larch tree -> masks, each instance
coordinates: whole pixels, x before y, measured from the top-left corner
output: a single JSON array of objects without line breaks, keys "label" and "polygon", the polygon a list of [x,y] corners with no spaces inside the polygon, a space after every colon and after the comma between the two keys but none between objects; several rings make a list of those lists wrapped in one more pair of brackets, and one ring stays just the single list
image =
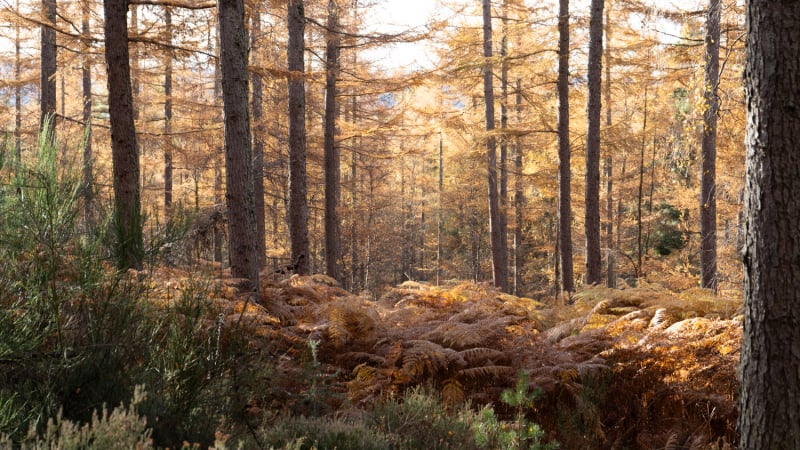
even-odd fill
[{"label": "larch tree", "polygon": [[[615,245],[614,235],[613,164],[614,158],[611,149],[607,149],[604,161],[604,170],[606,178],[606,224],[605,228],[606,238],[606,249],[607,253],[606,262],[606,286],[610,288],[616,288],[616,255],[617,249]],[[605,124],[607,129],[611,129],[612,123],[611,94],[611,79],[610,36],[610,25],[611,27],[610,15],[611,5],[605,9],[606,20],[605,21],[605,47],[604,51],[605,59],[605,75],[604,86],[605,108]]]},{"label": "larch tree", "polygon": [[309,273],[309,264],[308,211],[306,185],[306,135],[305,116],[306,102],[305,98],[304,61],[305,39],[304,41],[305,17],[303,0],[289,0],[288,5],[288,67],[290,74],[288,86],[289,130],[289,226],[291,257],[296,273],[305,274]]},{"label": "larch tree", "polygon": [[[498,166],[499,182],[499,209],[500,231],[500,243],[503,248],[502,253],[506,255],[506,271],[508,271],[508,159],[508,144],[509,140],[508,129],[508,82],[509,72],[508,49],[508,5],[507,0],[503,0],[502,5],[500,55],[501,72],[500,77],[500,89],[501,93],[500,108],[500,127],[502,131]],[[508,280],[508,274],[506,273],[506,280]]]},{"label": "larch tree", "polygon": [[[264,146],[265,132],[263,112],[263,78],[258,72],[251,72],[251,94],[253,125],[253,162],[254,202],[256,222],[257,250],[259,261],[259,268],[263,269],[266,264],[266,239],[264,175]],[[255,4],[252,11],[251,20],[251,47],[253,51],[251,55],[255,63],[259,41],[261,37],[261,13],[259,4]]]},{"label": "larch tree", "polygon": [[104,17],[105,53],[108,78],[108,98],[111,132],[114,197],[114,223],[116,234],[116,252],[117,262],[120,269],[141,269],[144,255],[139,182],[139,158],[134,121],[134,109],[130,75],[127,20],[128,0],[104,0]]},{"label": "larch tree", "polygon": [[495,118],[493,82],[493,65],[492,61],[493,51],[491,4],[490,0],[482,0],[483,22],[483,55],[485,60],[483,66],[483,78],[485,113],[487,180],[488,188],[489,219],[494,285],[503,291],[507,291],[508,279],[508,271],[507,256],[505,250],[507,246],[503,243],[502,228],[502,222],[498,194],[498,180],[496,139],[494,135],[495,125]]},{"label": "larch tree", "polygon": [[91,55],[90,0],[81,1],[82,11],[81,27],[83,52],[81,63],[82,91],[82,110],[85,133],[83,153],[83,183],[82,190],[84,202],[84,221],[87,226],[93,222],[92,212],[93,192],[93,160],[92,137],[92,88],[91,65]]},{"label": "larch tree", "polygon": [[[15,79],[16,81],[14,89],[15,94],[15,127],[14,131],[15,139],[15,154],[18,161],[21,160],[21,152],[22,142],[21,138],[22,130],[22,88],[21,75],[22,71],[20,25],[17,20],[14,25],[15,29]],[[19,0],[16,0],[15,7],[15,14],[20,15],[20,9]]]},{"label": "larch tree", "polygon": [[558,141],[559,171],[558,175],[559,197],[559,212],[558,243],[561,272],[561,292],[571,293],[575,291],[574,284],[571,226],[572,226],[571,195],[570,141],[569,132],[569,55],[570,51],[569,20],[569,0],[559,0],[559,8],[558,31],[559,36],[558,53],[558,78],[557,82],[558,102]]},{"label": "larch tree", "polygon": [[800,279],[800,195],[800,153],[795,140],[800,133],[800,44],[800,2],[780,2],[765,0],[747,0],[747,26],[745,84],[747,104],[744,273],[745,287],[744,328],[741,357],[740,449],[800,449],[800,326],[800,291],[797,284]]},{"label": "larch tree", "polygon": [[56,28],[56,19],[57,7],[56,0],[42,0],[41,51],[40,82],[40,124],[42,128],[49,122],[52,129],[55,130],[54,117],[56,113],[56,73],[57,65]]},{"label": "larch tree", "polygon": [[173,196],[173,151],[172,130],[173,108],[172,90],[173,78],[173,59],[170,47],[172,44],[173,32],[171,8],[167,6],[164,11],[165,15],[165,37],[167,48],[164,58],[164,129],[163,127],[164,163],[163,175],[164,181],[164,212],[167,217],[171,215]]},{"label": "larch tree", "polygon": [[339,7],[336,0],[328,0],[325,61],[326,79],[325,84],[324,149],[325,199],[325,239],[326,273],[337,281],[342,281],[341,264],[342,254],[340,232],[340,222],[337,209],[339,204],[340,190],[340,156],[336,141],[337,91],[337,78],[339,74],[339,55],[340,49],[338,28],[339,22]]},{"label": "larch tree", "polygon": [[600,155],[601,91],[603,40],[603,18],[604,0],[591,0],[591,6],[589,36],[588,71],[587,132],[586,144],[585,201],[586,275],[586,285],[598,284],[601,280],[600,211],[599,189],[600,181],[599,163]]},{"label": "larch tree", "polygon": [[701,150],[701,159],[700,230],[701,286],[716,291],[717,285],[717,260],[716,227],[717,223],[716,192],[717,119],[719,108],[719,102],[717,93],[719,82],[719,67],[721,0],[710,0],[707,15],[705,41],[705,64],[703,128]]},{"label": "larch tree", "polygon": [[220,62],[223,102],[226,180],[226,199],[229,229],[228,238],[231,276],[249,281],[243,289],[257,292],[259,288],[258,277],[259,270],[256,240],[256,228],[253,189],[252,152],[248,105],[248,42],[245,24],[245,13],[244,0],[217,0],[220,35]]}]

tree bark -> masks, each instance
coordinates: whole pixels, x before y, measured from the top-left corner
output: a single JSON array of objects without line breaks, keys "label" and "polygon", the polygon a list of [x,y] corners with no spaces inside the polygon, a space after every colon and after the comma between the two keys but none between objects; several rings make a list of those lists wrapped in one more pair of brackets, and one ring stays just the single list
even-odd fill
[{"label": "tree bark", "polygon": [[[264,174],[264,137],[266,133],[263,120],[263,81],[260,74],[253,72],[251,78],[252,92],[253,132],[253,178],[254,202],[256,222],[256,242],[259,268],[263,269],[266,265],[266,238],[265,207]],[[252,10],[251,25],[251,48],[258,49],[258,40],[261,36],[261,17],[260,8],[256,2]],[[256,54],[254,50],[253,55],[253,63],[256,63]]]},{"label": "tree bark", "polygon": [[55,25],[56,27],[56,13],[57,9],[56,0],[42,0],[42,8],[41,47],[40,90],[40,126],[44,132],[45,124],[49,123],[52,130],[52,136],[55,136],[56,93],[56,77],[57,61],[56,38]]},{"label": "tree bark", "polygon": [[109,110],[110,119],[115,205],[115,228],[117,235],[116,252],[118,267],[122,269],[141,269],[144,255],[143,246],[139,183],[139,158],[133,112],[134,111],[130,76],[127,21],[126,17],[128,5],[128,0],[104,0],[105,31],[105,52],[108,76]]},{"label": "tree bark", "polygon": [[304,56],[305,45],[304,36],[305,22],[304,5],[302,0],[289,0],[288,5],[288,13],[289,39],[287,56],[288,60],[288,68],[291,73],[288,85],[289,93],[289,200],[288,207],[291,254],[292,263],[295,267],[295,272],[302,275],[308,273],[310,260],[308,230],[308,217],[306,167],[305,88],[304,71],[305,71]]},{"label": "tree bark", "polygon": [[492,253],[493,275],[494,285],[503,291],[507,291],[508,279],[508,272],[507,256],[505,252],[506,246],[503,242],[502,229],[502,221],[498,195],[498,188],[496,140],[493,133],[495,128],[495,119],[493,81],[493,68],[492,59],[493,55],[492,40],[491,5],[490,0],[483,0],[482,4],[483,14],[483,48],[485,61],[483,71],[485,109],[487,170],[489,213],[490,236]]},{"label": "tree bark", "polygon": [[258,292],[258,257],[257,252],[252,170],[252,152],[248,105],[248,41],[246,33],[244,0],[218,0],[218,8],[220,32],[220,65],[222,77],[222,83],[226,165],[226,198],[229,228],[229,255],[232,277],[248,280],[251,284],[244,289]]},{"label": "tree bark", "polygon": [[635,269],[637,279],[643,275],[643,258],[646,251],[643,238],[643,221],[642,219],[644,187],[644,161],[646,146],[646,140],[648,113],[648,85],[645,83],[644,90],[643,121],[639,160],[639,174],[637,202],[637,265]]},{"label": "tree bark", "polygon": [[701,149],[702,154],[700,212],[700,222],[701,286],[716,291],[717,287],[716,211],[716,156],[717,118],[719,107],[717,92],[719,81],[719,63],[721,0],[710,0],[706,24],[705,47],[705,79],[704,99],[706,107],[703,118],[704,122]]},{"label": "tree bark", "polygon": [[560,0],[558,25],[559,33],[559,44],[558,53],[559,57],[557,89],[559,102],[558,111],[558,139],[559,173],[558,177],[559,189],[559,211],[558,244],[560,257],[561,275],[562,282],[561,287],[562,292],[571,293],[575,291],[574,282],[571,229],[572,216],[571,207],[571,182],[569,127],[569,47],[570,43],[569,28],[569,0]]},{"label": "tree bark", "polygon": [[338,209],[340,193],[340,160],[339,149],[336,142],[337,90],[337,79],[339,72],[339,41],[338,30],[339,22],[338,18],[339,10],[336,0],[328,0],[328,10],[326,48],[325,116],[324,137],[325,208],[325,239],[326,271],[329,276],[339,281],[342,281],[342,255]]},{"label": "tree bark", "polygon": [[[167,49],[165,57],[164,94],[165,95],[164,112],[164,177],[164,211],[166,218],[171,216],[173,196],[173,159],[171,131],[172,119],[173,115],[172,108],[172,74],[173,64],[171,51]],[[171,7],[165,7],[165,21],[166,41],[168,45],[172,45],[172,38],[173,32]]]},{"label": "tree bark", "polygon": [[92,127],[92,86],[90,53],[91,47],[90,14],[90,5],[89,0],[82,0],[82,18],[81,29],[83,40],[83,54],[81,64],[82,80],[83,120],[85,128],[85,133],[83,153],[83,184],[82,188],[84,201],[84,222],[87,227],[93,225],[93,170]]},{"label": "tree bark", "polygon": [[[17,20],[15,24],[15,88],[15,154],[18,161],[21,161],[21,137],[22,115],[22,95],[21,72],[21,52],[20,25]],[[19,0],[16,0],[15,11],[18,16],[20,13]]]},{"label": "tree bark", "polygon": [[[523,174],[523,150],[519,136],[515,137],[514,154],[515,177],[514,196],[515,221],[514,240],[514,276],[513,295],[519,295],[522,285],[522,269],[524,265],[523,235],[522,231],[523,227],[523,209],[525,204],[522,172]],[[519,125],[521,122],[522,102],[521,81],[518,77],[516,80],[516,93],[515,97],[516,109],[516,120]]]},{"label": "tree bark", "polygon": [[800,133],[800,46],[800,2],[748,0],[747,5],[747,47],[745,77],[747,105],[744,275],[745,280],[744,332],[742,341],[740,414],[739,427],[741,434],[740,449],[800,449],[800,326],[800,291],[797,284],[800,279],[800,195],[800,153],[795,140]]},{"label": "tree bark", "polygon": [[[607,221],[605,229],[606,235],[607,259],[606,270],[606,286],[610,288],[616,288],[616,249],[614,237],[613,181],[613,153],[609,147],[606,153],[606,157],[604,162],[606,179],[606,219]],[[605,11],[606,18],[605,23],[606,42],[604,51],[605,57],[605,90],[604,94],[605,98],[606,126],[609,131],[612,125],[610,52],[608,48],[610,45],[610,28],[611,26],[610,15],[611,4]]]},{"label": "tree bark", "polygon": [[[502,27],[500,49],[501,78],[500,127],[502,131],[500,144],[499,165],[499,208],[500,230],[500,242],[502,247],[502,252],[505,256],[506,264],[505,268],[506,274],[506,280],[508,280],[508,206],[509,202],[508,193],[508,91],[508,75],[509,71],[508,62],[508,9],[507,0],[502,1]],[[509,290],[507,285],[505,290]]]},{"label": "tree bark", "polygon": [[600,202],[599,198],[600,182],[600,136],[602,76],[603,28],[603,18],[604,0],[591,0],[591,6],[589,40],[588,69],[587,135],[586,152],[585,197],[586,276],[586,285],[592,285],[600,283],[602,278],[601,271],[602,261],[600,241]]},{"label": "tree bark", "polygon": [[[221,80],[219,38],[219,26],[214,28],[214,39],[217,56],[215,59],[214,74],[214,98],[215,120],[219,123],[223,117],[219,114],[222,93]],[[213,189],[215,205],[221,205],[223,201],[222,186],[223,188],[222,174],[223,146],[215,144],[214,167],[214,178]],[[221,226],[215,226],[213,235],[214,255],[214,261],[222,266],[223,259],[224,231]],[[211,32],[209,29],[209,41],[211,41]]]}]

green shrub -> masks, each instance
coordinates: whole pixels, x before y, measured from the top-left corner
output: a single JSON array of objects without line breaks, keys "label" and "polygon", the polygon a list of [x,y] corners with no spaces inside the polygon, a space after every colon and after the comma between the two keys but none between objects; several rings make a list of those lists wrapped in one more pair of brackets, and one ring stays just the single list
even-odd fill
[{"label": "green shrub", "polygon": [[[222,326],[219,312],[209,306],[210,286],[204,280],[190,280],[175,299],[154,299],[153,282],[145,272],[131,273],[116,271],[110,266],[113,228],[109,223],[83,223],[81,185],[78,172],[58,159],[57,146],[42,138],[38,155],[23,163],[5,155],[0,170],[0,290],[0,433],[13,442],[24,443],[29,427],[46,434],[49,419],[58,419],[52,424],[93,424],[93,416],[107,404],[119,404],[134,397],[135,387],[142,384],[151,396],[138,407],[152,428],[153,445],[179,447],[185,441],[212,446],[215,431],[221,426],[235,427],[229,419],[251,392],[235,389],[237,377],[246,378],[248,360],[242,328]],[[164,232],[168,239],[174,239],[180,224]]]},{"label": "green shrub", "polygon": [[[104,405],[99,415],[95,411],[89,423],[80,425],[64,418],[60,411],[54,419],[48,420],[46,427],[42,433],[38,433],[35,427],[31,427],[29,433],[18,445],[22,450],[57,449],[67,450],[78,449],[117,449],[121,450],[136,449],[144,450],[152,448],[152,441],[146,425],[146,420],[136,412],[137,406],[145,397],[141,389],[137,389],[129,406],[120,405],[109,414]],[[7,435],[0,435],[0,447],[7,448],[13,445],[11,438]]]}]

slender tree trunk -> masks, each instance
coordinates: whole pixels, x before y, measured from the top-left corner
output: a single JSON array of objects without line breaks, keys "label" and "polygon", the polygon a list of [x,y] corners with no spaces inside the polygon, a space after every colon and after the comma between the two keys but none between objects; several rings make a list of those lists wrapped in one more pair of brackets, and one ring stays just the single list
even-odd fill
[{"label": "slender tree trunk", "polygon": [[117,262],[120,269],[141,269],[144,257],[139,182],[139,158],[133,114],[134,109],[132,95],[130,75],[127,22],[126,17],[128,6],[127,0],[104,0],[105,34],[105,50],[108,78],[108,98],[111,129],[111,136],[114,189],[115,228],[117,235]]},{"label": "slender tree trunk", "polygon": [[559,32],[559,56],[557,88],[559,103],[558,110],[559,174],[558,178],[559,188],[559,211],[558,244],[560,256],[561,278],[562,282],[561,287],[562,292],[571,293],[575,291],[574,284],[571,225],[572,220],[571,203],[571,185],[569,122],[569,50],[570,41],[569,30],[569,0],[560,0],[558,28]]},{"label": "slender tree trunk", "polygon": [[494,135],[495,123],[493,80],[493,67],[492,60],[493,54],[492,41],[491,4],[490,0],[483,0],[483,47],[485,60],[484,65],[484,91],[485,109],[487,170],[490,236],[492,252],[493,273],[494,285],[503,291],[507,291],[508,280],[507,271],[508,265],[505,250],[507,246],[503,244],[502,221],[498,195],[497,159],[496,140]]},{"label": "slender tree trunk", "polygon": [[436,275],[436,286],[440,285],[441,281],[442,269],[443,245],[442,241],[444,232],[443,210],[442,206],[444,170],[443,165],[443,137],[440,130],[438,152],[438,185],[437,208],[437,252]]},{"label": "slender tree trunk", "polygon": [[[264,172],[264,143],[265,129],[263,121],[263,81],[261,75],[254,72],[251,77],[252,93],[253,131],[253,162],[254,202],[256,222],[257,250],[259,262],[259,268],[263,269],[266,265],[266,238]],[[259,48],[258,41],[261,37],[261,14],[259,5],[256,3],[252,11],[251,22],[251,48],[255,50]],[[256,61],[256,50],[253,54],[254,65]]]},{"label": "slender tree trunk", "polygon": [[289,37],[288,66],[291,76],[289,82],[289,224],[292,263],[295,267],[295,272],[302,275],[308,274],[310,261],[308,227],[308,213],[306,182],[305,89],[304,39],[305,19],[303,0],[289,0],[288,5]]},{"label": "slender tree trunk", "polygon": [[[613,179],[613,152],[609,148],[606,153],[604,164],[606,180],[606,246],[607,250],[606,281],[607,288],[616,288],[616,249],[614,237]],[[610,46],[610,30],[611,26],[610,15],[611,4],[606,10],[605,31],[606,35],[605,62],[605,97],[606,127],[609,131],[612,125],[610,51],[608,47]]]},{"label": "slender tree trunk", "polygon": [[[222,161],[224,157],[222,145],[215,145],[214,168],[214,184],[213,189],[215,206],[222,205],[223,201]],[[221,97],[222,93],[221,82],[219,34],[219,27],[214,27],[214,38],[217,57],[215,60],[214,85],[214,105],[215,111],[221,111]],[[213,237],[214,241],[214,261],[222,266],[223,260],[223,256],[224,236],[222,227],[215,225]],[[217,112],[215,119],[216,123],[223,121],[221,115]],[[211,40],[211,36],[209,36],[209,41]],[[211,35],[211,30],[208,34]]]},{"label": "slender tree trunk", "polygon": [[[358,203],[358,182],[357,177],[358,173],[357,162],[357,149],[360,145],[360,138],[354,138],[350,164],[351,178],[350,188],[351,194],[351,212],[350,235],[351,268],[350,281],[350,287],[353,292],[357,292],[359,279],[358,274],[359,267],[358,236],[358,216],[357,211]],[[357,101],[355,92],[353,92],[351,107],[351,119],[354,127],[356,125],[357,119]]]},{"label": "slender tree trunk", "polygon": [[745,200],[746,230],[744,256],[745,298],[741,364],[741,385],[739,430],[741,434],[740,449],[800,449],[800,306],[800,263],[800,195],[800,152],[796,141],[800,131],[800,119],[797,106],[800,102],[800,38],[800,2],[747,0],[747,47],[745,81],[747,111]]},{"label": "slender tree trunk", "polygon": [[[164,93],[165,97],[164,110],[164,170],[164,211],[167,218],[171,216],[173,197],[173,161],[172,120],[173,115],[172,106],[172,74],[173,64],[171,50],[167,50],[165,57]],[[173,32],[171,7],[165,7],[165,21],[166,41],[168,45],[172,45],[172,38]]]},{"label": "slender tree trunk", "polygon": [[52,129],[52,136],[55,136],[56,92],[56,77],[57,61],[56,38],[55,25],[56,27],[56,10],[57,12],[56,0],[42,0],[42,6],[41,48],[40,93],[40,127],[44,130],[45,124],[49,122]]},{"label": "slender tree trunk", "polygon": [[337,209],[339,204],[340,190],[340,157],[336,139],[337,93],[337,80],[339,72],[339,37],[338,33],[339,23],[338,17],[339,9],[336,0],[328,0],[328,10],[326,48],[325,120],[324,133],[324,162],[325,184],[325,237],[326,269],[327,274],[340,282],[342,278],[341,260],[342,258],[340,232],[340,222]]},{"label": "slender tree trunk", "polygon": [[700,224],[701,286],[716,291],[717,287],[716,207],[716,154],[717,120],[719,105],[717,94],[717,88],[719,81],[719,64],[721,0],[710,0],[707,14],[705,44],[705,80],[704,99],[706,106],[704,113],[704,123],[701,148],[702,152],[700,215]]},{"label": "slender tree trunk", "polygon": [[229,228],[229,256],[232,277],[248,280],[250,284],[244,289],[258,292],[258,263],[252,170],[252,152],[248,105],[248,43],[245,21],[244,0],[218,0],[218,8],[221,47],[220,58],[225,134],[226,176],[226,199]]},{"label": "slender tree trunk", "polygon": [[[15,24],[15,111],[15,154],[18,161],[21,161],[21,138],[22,116],[22,95],[21,72],[21,50],[20,25],[17,20]],[[20,13],[19,0],[16,0],[15,11],[18,16]]]},{"label": "slender tree trunk", "polygon": [[603,39],[603,16],[604,0],[592,0],[591,5],[588,65],[587,143],[586,151],[585,198],[586,273],[586,285],[593,285],[601,282],[601,269],[600,222],[600,202],[599,198],[600,184],[600,172],[599,168],[600,154],[600,137]]},{"label": "slender tree trunk", "polygon": [[82,57],[82,88],[83,106],[82,110],[85,127],[85,138],[83,152],[83,184],[84,212],[84,222],[87,227],[91,226],[93,222],[93,214],[92,210],[93,196],[93,183],[92,124],[92,90],[91,67],[89,52],[91,48],[90,13],[90,5],[89,0],[83,0],[82,5],[82,31],[84,53]]},{"label": "slender tree trunk", "polygon": [[637,257],[636,278],[643,276],[643,258],[645,251],[643,237],[643,228],[642,213],[643,209],[644,169],[644,160],[646,145],[647,122],[648,116],[648,85],[644,86],[644,105],[643,112],[642,139],[640,149],[639,180],[638,186],[637,221]]},{"label": "slender tree trunk", "polygon": [[508,290],[508,209],[508,131],[508,75],[509,71],[508,64],[508,13],[507,0],[502,1],[502,32],[500,49],[501,69],[501,78],[500,125],[502,132],[500,145],[499,166],[499,200],[500,240],[502,248],[502,252],[505,256],[506,288],[503,290]]},{"label": "slender tree trunk", "polygon": [[[515,171],[515,191],[514,196],[515,218],[514,247],[514,278],[513,295],[519,295],[522,284],[522,269],[524,265],[523,235],[522,231],[523,227],[523,209],[525,204],[523,180],[523,151],[520,139],[518,135],[515,139],[514,159]],[[522,100],[521,81],[518,77],[516,83],[516,119],[518,124],[521,123]]]}]

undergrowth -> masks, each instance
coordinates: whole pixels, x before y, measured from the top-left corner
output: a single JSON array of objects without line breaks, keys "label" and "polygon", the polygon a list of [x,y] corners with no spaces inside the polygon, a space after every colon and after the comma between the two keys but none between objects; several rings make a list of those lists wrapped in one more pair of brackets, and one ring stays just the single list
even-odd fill
[{"label": "undergrowth", "polygon": [[83,196],[77,172],[57,159],[56,145],[43,138],[37,156],[24,163],[0,150],[0,349],[0,447],[50,448],[177,447],[192,445],[221,448],[496,449],[581,448],[709,448],[736,445],[736,375],[741,336],[740,303],[696,288],[678,294],[643,280],[624,291],[593,287],[578,292],[570,305],[506,295],[484,284],[466,283],[438,286],[409,282],[390,290],[377,301],[352,295],[324,275],[261,280],[260,302],[239,296],[232,280],[210,278],[176,265],[187,258],[173,245],[190,226],[191,214],[179,215],[151,232],[148,269],[123,272],[113,269],[113,226],[102,221],[82,219]]}]

